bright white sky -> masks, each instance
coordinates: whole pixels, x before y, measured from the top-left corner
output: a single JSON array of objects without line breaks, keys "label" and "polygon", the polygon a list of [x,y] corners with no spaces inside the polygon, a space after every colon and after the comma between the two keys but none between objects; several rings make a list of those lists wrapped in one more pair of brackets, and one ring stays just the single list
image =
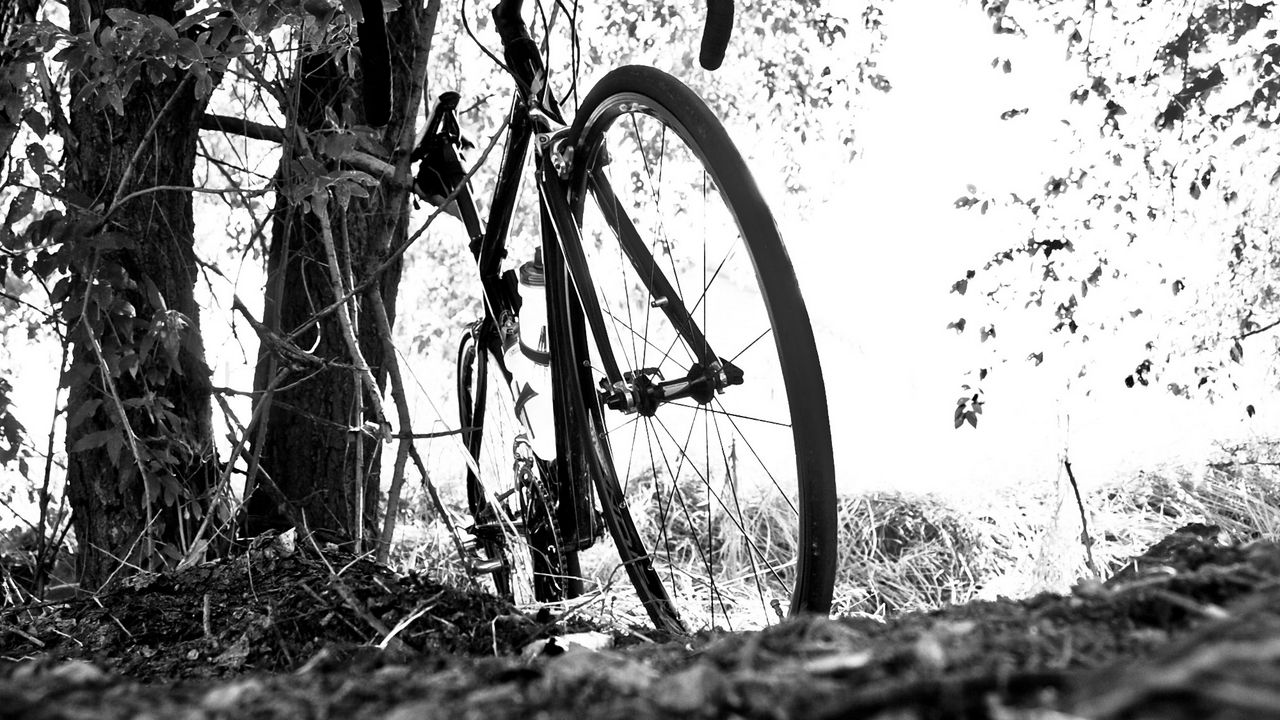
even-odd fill
[{"label": "bright white sky", "polygon": [[[986,384],[988,404],[977,429],[953,429],[952,414],[964,371],[990,364],[989,356],[945,326],[965,313],[949,292],[952,282],[999,250],[1018,244],[1017,230],[952,206],[968,184],[993,188],[1042,187],[1043,171],[1062,150],[1054,144],[1065,99],[1081,82],[1064,58],[1064,39],[1031,27],[1031,40],[993,37],[989,22],[976,6],[954,0],[944,3],[889,3],[885,19],[889,37],[879,64],[894,88],[854,122],[863,154],[851,167],[824,167],[831,152],[813,147],[815,174],[836,178],[829,196],[811,217],[786,217],[785,232],[819,331],[843,489],[878,487],[958,492],[1052,479],[1065,446],[1082,483],[1095,484],[1160,462],[1202,457],[1213,439],[1256,431],[1237,405],[1226,407],[1176,400],[1160,388],[1125,390],[1103,347],[1096,370],[1110,382],[1086,397],[1065,387],[1080,363],[1011,364],[996,371]],[[1012,57],[1016,72],[1006,75],[990,68],[994,56]],[[1001,111],[1030,106],[1032,112],[1013,121],[999,120]],[[1001,341],[1016,341],[1002,326]]]}]

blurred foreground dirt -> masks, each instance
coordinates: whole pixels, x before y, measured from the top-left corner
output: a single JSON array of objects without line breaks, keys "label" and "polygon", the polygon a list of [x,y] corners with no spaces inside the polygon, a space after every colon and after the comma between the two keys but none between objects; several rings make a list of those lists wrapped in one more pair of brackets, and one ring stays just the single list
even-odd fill
[{"label": "blurred foreground dirt", "polygon": [[1224,546],[1210,527],[1191,526],[1163,540],[1107,583],[1083,583],[1069,596],[1044,595],[1023,601],[981,602],[879,622],[868,618],[800,618],[759,633],[719,633],[659,641],[621,632],[613,649],[589,650],[545,638],[591,629],[584,623],[542,623],[487,595],[448,588],[421,577],[397,577],[366,562],[335,554],[280,553],[268,547],[171,576],[144,579],[95,598],[37,608],[0,609],[0,718],[493,718],[884,718],[1056,718],[1280,718],[1280,546],[1267,542]]}]

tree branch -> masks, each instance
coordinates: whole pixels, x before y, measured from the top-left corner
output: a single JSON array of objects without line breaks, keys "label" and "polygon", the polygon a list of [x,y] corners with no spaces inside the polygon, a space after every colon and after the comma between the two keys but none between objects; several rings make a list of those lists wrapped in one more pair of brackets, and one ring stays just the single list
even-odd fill
[{"label": "tree branch", "polygon": [[[285,137],[284,132],[281,128],[239,118],[206,113],[200,118],[200,129],[215,131],[242,136],[251,139],[283,144]],[[370,174],[384,182],[390,182],[397,187],[407,187],[407,181],[397,181],[396,167],[384,160],[368,153],[353,150],[345,153],[338,158],[342,162]]]},{"label": "tree branch", "polygon": [[1278,320],[1242,334],[1236,337],[1237,340],[1242,340],[1255,335],[1263,333],[1280,326],[1280,320]]},{"label": "tree branch", "polygon": [[[342,333],[353,363],[374,407],[374,412],[380,427],[380,435],[386,435],[390,430],[381,400],[381,392],[361,351],[354,330],[351,314],[345,299],[336,312]],[[327,257],[331,289],[334,297],[354,297],[354,291],[349,296],[342,277],[328,214],[327,190],[316,193],[312,198],[312,210],[319,223],[321,240]]]},{"label": "tree branch", "polygon": [[282,143],[284,139],[284,133],[281,128],[250,121],[243,118],[224,116],[208,113],[204,113],[200,119],[200,129],[216,131],[238,135],[251,139],[277,143]]}]

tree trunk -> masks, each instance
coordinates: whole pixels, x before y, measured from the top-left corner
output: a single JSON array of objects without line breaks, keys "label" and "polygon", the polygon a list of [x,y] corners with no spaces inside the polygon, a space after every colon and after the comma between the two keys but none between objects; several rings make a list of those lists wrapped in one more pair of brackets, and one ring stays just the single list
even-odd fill
[{"label": "tree trunk", "polygon": [[[336,301],[319,223],[312,211],[291,203],[282,191],[276,204],[264,306],[264,323],[286,335],[302,327],[296,343],[321,358],[348,366],[323,370],[277,392],[258,401],[267,403],[260,443],[256,444],[263,472],[248,505],[250,534],[304,520],[308,530],[328,530],[342,540],[369,541],[375,537],[380,473],[380,445],[374,437],[352,430],[376,420],[369,397],[359,395],[360,387],[336,312],[308,325],[316,312]],[[353,197],[345,211],[333,200],[328,205],[341,274],[359,284],[407,234],[408,196],[404,188],[383,181],[367,198]],[[439,2],[405,3],[387,21],[392,67],[393,111],[380,140],[393,164],[411,149],[402,143],[401,132],[413,134],[418,106],[408,100],[421,85],[412,68],[423,65]],[[305,55],[294,79],[299,90],[296,122],[313,140],[332,127],[325,118],[361,117],[358,87],[330,54]],[[360,351],[381,388],[386,384],[386,363],[372,309],[366,297],[357,297],[359,309],[352,314]],[[379,293],[393,318],[400,272],[398,264],[368,291]],[[263,391],[278,371],[279,360],[264,346],[259,353],[255,390]],[[307,152],[293,144],[293,157],[283,158],[279,177],[287,188],[295,158]],[[262,491],[264,484],[274,485],[279,493]],[[282,498],[292,506],[288,511],[278,505]]]},{"label": "tree trunk", "polygon": [[[196,277],[191,192],[180,190],[153,191],[122,202],[130,193],[156,186],[192,187],[199,117],[204,107],[185,72],[177,71],[174,79],[152,84],[144,73],[122,100],[123,113],[90,97],[71,103],[65,174],[69,217],[78,223],[61,255],[71,272],[70,293],[63,305],[72,338],[71,364],[64,381],[70,385],[67,409],[68,490],[78,551],[78,573],[84,588],[96,588],[121,567],[158,568],[184,553],[208,500],[206,492],[217,469],[212,447],[209,379],[194,294]],[[109,26],[104,10],[119,7],[176,21],[172,0],[89,0],[68,4],[72,33],[86,32],[92,19]],[[70,94],[75,99],[93,78],[73,71]]]}]

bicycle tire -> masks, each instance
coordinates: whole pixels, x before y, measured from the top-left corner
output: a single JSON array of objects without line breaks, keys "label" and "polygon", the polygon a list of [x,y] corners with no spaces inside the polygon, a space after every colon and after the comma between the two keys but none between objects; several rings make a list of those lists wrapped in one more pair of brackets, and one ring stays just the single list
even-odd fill
[{"label": "bicycle tire", "polygon": [[[594,477],[604,519],[641,603],[656,626],[676,632],[723,623],[734,629],[769,624],[782,615],[829,612],[836,568],[836,511],[833,455],[824,384],[808,313],[775,221],[740,155],[717,119],[693,91],[671,76],[648,67],[627,66],[608,73],[585,98],[568,135],[574,161],[569,183],[570,201],[580,227],[582,262],[569,257],[561,310],[574,338],[559,360],[576,379],[568,388],[584,420],[574,425]],[[696,362],[709,349],[739,352],[726,366],[749,365],[742,386],[719,388],[708,401],[696,400],[684,446],[667,425],[690,415],[687,403],[671,402],[645,412],[620,413],[602,400],[601,377],[650,369],[648,354],[670,341],[657,361],[668,364],[678,344]],[[683,178],[665,164],[676,140],[686,146],[681,158],[696,166],[688,199],[721,200],[726,209],[703,226],[701,295],[685,297],[680,281],[697,262],[696,254],[682,253],[698,215],[683,204],[670,211],[664,204],[687,201],[681,189],[640,192],[638,184]],[[730,396],[753,409],[769,406],[761,398],[780,391],[785,395],[786,422],[726,410]],[[747,345],[732,318],[753,308],[763,311],[765,330]],[[768,434],[768,459],[781,458],[781,482],[738,424]],[[710,327],[711,292],[726,270],[727,298],[713,299],[727,326]],[[744,481],[736,432],[763,469]],[[677,446],[677,465],[656,462],[652,446],[666,437]],[[633,149],[644,161],[615,183],[609,176]],[[653,234],[645,250],[622,240],[624,222],[641,238],[640,224]],[[708,264],[707,244],[729,244],[735,230],[739,243]],[[648,443],[648,467],[632,478],[638,446]],[[708,447],[700,454],[690,441],[700,421]],[[575,295],[583,285],[593,287],[600,302],[584,303]],[[609,295],[602,289],[618,273],[623,295]],[[649,332],[667,318],[666,336],[656,344]],[[656,174],[647,154],[655,148],[664,154]],[[754,587],[736,588],[743,572],[752,574]],[[760,505],[748,503],[748,482],[754,482]],[[709,447],[713,428],[721,449],[718,459]],[[638,190],[635,199],[619,199],[620,188]],[[611,241],[617,245],[617,259],[603,257]],[[668,263],[675,283],[660,284]],[[673,236],[665,225],[668,216],[679,223]],[[615,359],[619,367],[609,369],[604,344]],[[638,330],[638,312],[644,312],[643,337]],[[716,528],[716,517],[737,528]],[[630,441],[618,429],[632,425]],[[657,137],[638,126],[659,127]],[[683,474],[685,464],[693,467],[695,478]],[[632,399],[643,396],[632,380]],[[633,140],[627,140],[628,125],[636,127]],[[701,326],[681,331],[681,321]],[[723,436],[733,436],[726,452]]]},{"label": "bicycle tire", "polygon": [[576,552],[563,550],[558,536],[554,506],[544,478],[550,474],[547,464],[533,457],[530,447],[523,463],[517,461],[515,444],[522,430],[501,364],[480,338],[479,325],[466,329],[459,345],[457,367],[457,392],[460,426],[465,429],[463,441],[473,462],[468,464],[466,484],[469,510],[475,523],[469,530],[476,540],[481,561],[497,561],[498,567],[488,569],[496,594],[519,605],[554,602],[573,594],[569,577],[578,575]]}]

